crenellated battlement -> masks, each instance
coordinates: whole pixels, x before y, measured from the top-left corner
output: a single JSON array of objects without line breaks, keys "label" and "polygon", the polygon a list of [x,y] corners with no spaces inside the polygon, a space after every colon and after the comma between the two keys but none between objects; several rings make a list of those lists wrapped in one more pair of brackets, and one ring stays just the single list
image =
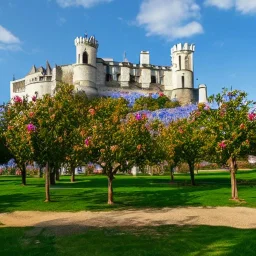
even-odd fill
[{"label": "crenellated battlement", "polygon": [[186,43],[184,44],[180,43],[175,45],[171,48],[171,53],[173,53],[179,51],[190,51],[194,52],[195,50],[195,46],[194,44],[190,44]]},{"label": "crenellated battlement", "polygon": [[77,37],[74,42],[75,44],[75,46],[81,45],[82,44],[89,45],[96,48],[97,49],[99,45],[97,40],[96,40],[94,36],[87,37],[87,35],[83,36],[85,37]]}]

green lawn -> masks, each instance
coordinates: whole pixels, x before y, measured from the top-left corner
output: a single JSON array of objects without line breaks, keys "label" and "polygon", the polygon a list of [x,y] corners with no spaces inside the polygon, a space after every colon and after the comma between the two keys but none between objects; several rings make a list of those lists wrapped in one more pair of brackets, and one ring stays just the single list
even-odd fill
[{"label": "green lawn", "polygon": [[[124,228],[107,228],[97,229],[88,228],[82,231],[78,234],[71,235],[67,232],[61,235],[54,234],[50,228],[45,229],[23,228],[0,228],[0,256],[10,256],[14,255],[23,256],[68,256],[72,255],[79,256],[170,256],[203,256],[210,255],[241,256],[255,255],[256,247],[256,234],[255,230],[245,230],[223,227],[195,226],[160,226],[158,227],[147,227],[132,229],[128,227]],[[69,229],[72,227],[65,227]]]},{"label": "green lawn", "polygon": [[0,212],[6,212],[18,210],[60,211],[70,211],[91,210],[95,211],[104,210],[136,208],[155,208],[185,206],[237,206],[256,207],[256,171],[240,171],[237,175],[238,181],[239,197],[246,202],[234,202],[230,200],[230,178],[228,172],[213,172],[199,173],[196,177],[197,186],[194,187],[190,186],[189,175],[176,175],[174,184],[170,184],[170,178],[167,176],[140,176],[134,177],[126,175],[117,175],[114,181],[114,194],[115,206],[107,206],[107,178],[104,176],[81,176],[77,177],[77,182],[70,184],[68,176],[62,176],[60,182],[51,188],[51,197],[53,202],[49,203],[44,203],[44,179],[34,178],[28,178],[26,187],[21,186],[20,177],[6,176],[0,176]]}]

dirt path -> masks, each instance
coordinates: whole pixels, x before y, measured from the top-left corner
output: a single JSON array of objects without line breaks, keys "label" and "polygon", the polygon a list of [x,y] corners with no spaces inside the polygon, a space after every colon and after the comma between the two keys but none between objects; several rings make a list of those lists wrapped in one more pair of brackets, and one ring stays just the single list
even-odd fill
[{"label": "dirt path", "polygon": [[19,211],[11,213],[0,213],[0,227],[23,227],[30,226],[42,228],[45,227],[53,228],[70,227],[84,228],[89,227],[103,227],[126,226],[145,226],[168,225],[200,225],[223,226],[246,229],[252,228],[256,228],[256,209],[251,208],[239,207],[234,208],[228,207],[189,207],[185,208],[164,208],[159,210],[149,209],[102,212],[91,212],[87,211],[81,212],[48,212],[26,211]]}]

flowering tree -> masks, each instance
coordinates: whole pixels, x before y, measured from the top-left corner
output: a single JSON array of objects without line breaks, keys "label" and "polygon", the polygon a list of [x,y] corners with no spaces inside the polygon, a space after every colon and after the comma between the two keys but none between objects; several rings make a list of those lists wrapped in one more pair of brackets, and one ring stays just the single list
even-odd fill
[{"label": "flowering tree", "polygon": [[90,161],[99,164],[102,168],[104,173],[108,178],[108,204],[113,204],[113,186],[112,182],[117,171],[125,171],[135,165],[140,166],[144,164],[147,158],[149,158],[153,145],[150,132],[146,126],[146,117],[139,114],[131,114],[127,116],[129,110],[126,100],[121,98],[117,99],[106,98],[98,99],[96,103],[89,111],[91,118],[90,124],[91,126],[91,130],[90,134],[85,141],[85,146],[90,157]]},{"label": "flowering tree", "polygon": [[163,158],[168,164],[169,169],[170,167],[171,181],[174,181],[174,173],[173,171],[176,166],[180,163],[181,159],[179,154],[178,147],[176,147],[171,143],[169,143],[172,139],[175,134],[174,130],[168,128],[163,126],[159,133],[157,137],[158,146],[161,150],[162,149]]},{"label": "flowering tree", "polygon": [[32,135],[35,131],[35,126],[30,122],[29,118],[29,114],[28,110],[33,102],[29,103],[26,98],[22,98],[18,96],[15,96],[10,103],[6,105],[4,114],[3,118],[5,123],[5,129],[3,133],[4,138],[7,146],[9,150],[14,157],[18,167],[21,171],[22,177],[22,184],[26,186],[26,165],[28,162],[33,160],[33,155],[34,151],[30,140]]},{"label": "flowering tree", "polygon": [[252,146],[255,145],[255,135],[256,115],[253,110],[250,112],[251,102],[246,99],[247,94],[244,92],[236,90],[230,92],[226,90],[224,90],[215,96],[210,97],[209,100],[211,103],[216,105],[217,108],[201,107],[201,115],[197,117],[205,128],[204,130],[207,135],[212,137],[208,141],[208,155],[214,157],[214,160],[223,164],[228,163],[230,168],[231,182],[231,199],[238,199],[238,194],[236,176],[237,166],[236,161],[238,157],[247,155],[253,148]]},{"label": "flowering tree", "polygon": [[54,170],[58,169],[63,163],[68,163],[72,167],[73,173],[72,177],[74,181],[74,171],[75,163],[80,160],[78,152],[80,152],[83,148],[83,132],[80,128],[81,124],[80,120],[84,115],[86,98],[84,94],[75,92],[73,85],[60,84],[57,88],[56,93],[53,97],[49,95],[44,95],[43,99],[38,99],[30,110],[33,114],[30,121],[35,124],[37,128],[31,139],[33,146],[35,160],[41,165],[45,165],[46,167],[45,173],[46,183],[45,182],[46,190],[46,202],[50,201],[49,186],[49,180],[50,172],[53,172],[52,179],[54,179]]},{"label": "flowering tree", "polygon": [[55,119],[58,115],[60,120],[56,120],[59,127],[61,127],[59,136],[63,138],[62,148],[64,156],[64,162],[70,168],[71,176],[71,182],[75,182],[75,168],[80,165],[84,164],[86,161],[86,155],[84,152],[84,141],[87,137],[88,127],[87,128],[88,123],[87,118],[89,106],[89,101],[85,93],[81,92],[78,93],[74,91],[74,87],[70,85],[61,84],[58,92],[55,96]]},{"label": "flowering tree", "polygon": [[[175,166],[179,162],[184,162],[188,163],[191,180],[191,184],[195,186],[194,171],[194,167],[197,162],[203,158],[206,144],[206,139],[205,135],[204,130],[197,121],[193,118],[189,118],[187,119],[181,119],[174,122],[165,128],[163,130],[161,135],[164,142],[166,153],[167,151],[168,156],[166,157],[171,166]],[[198,110],[194,113],[198,114]]]}]

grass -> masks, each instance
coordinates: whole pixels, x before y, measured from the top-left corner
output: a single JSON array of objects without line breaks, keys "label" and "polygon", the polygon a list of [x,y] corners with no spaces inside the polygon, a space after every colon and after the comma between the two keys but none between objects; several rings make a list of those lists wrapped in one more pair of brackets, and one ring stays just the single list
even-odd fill
[{"label": "grass", "polygon": [[[245,230],[223,227],[195,226],[161,226],[157,227],[144,227],[133,229],[128,227],[120,228],[88,228],[79,234],[67,234],[59,236],[51,232],[51,229],[40,229],[35,232],[35,228],[0,228],[0,256],[6,256],[18,255],[21,256],[67,256],[71,255],[88,256],[161,256],[170,256],[175,255],[192,256],[221,255],[230,256],[255,255],[256,247],[256,231],[251,229]],[[70,229],[70,227],[65,228]]]},{"label": "grass", "polygon": [[70,211],[91,210],[95,211],[137,208],[154,208],[188,206],[237,206],[256,207],[256,171],[240,171],[237,175],[238,180],[239,198],[246,200],[243,202],[236,202],[229,200],[230,196],[230,178],[228,172],[203,172],[196,175],[197,187],[190,186],[189,175],[179,174],[175,176],[176,181],[171,185],[169,176],[140,176],[134,177],[126,175],[117,175],[114,181],[114,196],[115,206],[107,206],[107,178],[104,176],[78,176],[75,183],[69,183],[69,176],[62,176],[60,181],[50,189],[52,203],[44,203],[45,196],[44,191],[44,179],[34,178],[27,178],[28,185],[24,187],[20,185],[22,178],[13,176],[0,176],[0,212],[7,212],[19,210],[58,211]]}]

